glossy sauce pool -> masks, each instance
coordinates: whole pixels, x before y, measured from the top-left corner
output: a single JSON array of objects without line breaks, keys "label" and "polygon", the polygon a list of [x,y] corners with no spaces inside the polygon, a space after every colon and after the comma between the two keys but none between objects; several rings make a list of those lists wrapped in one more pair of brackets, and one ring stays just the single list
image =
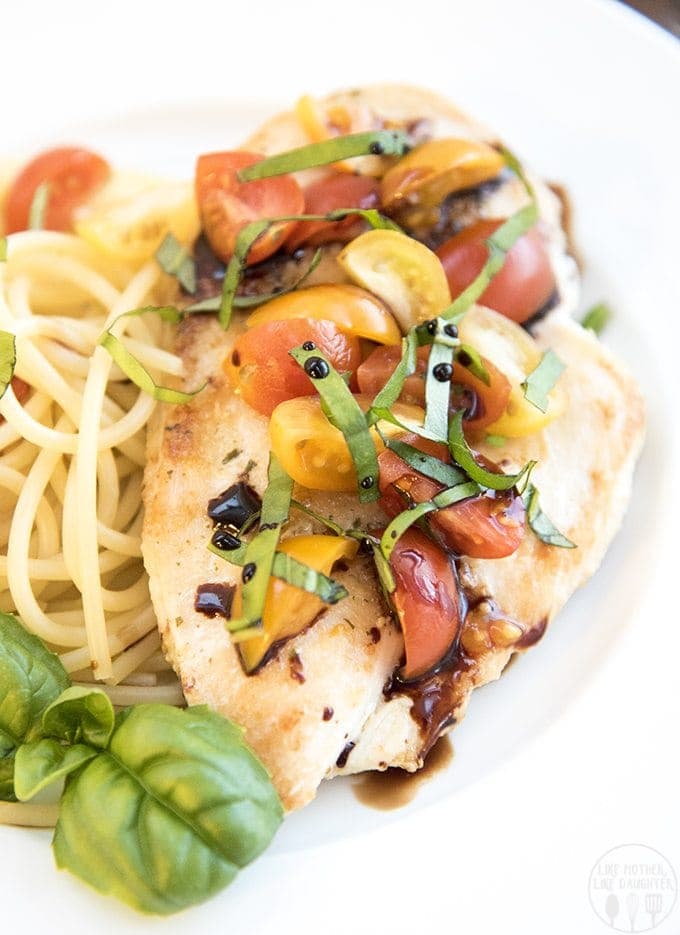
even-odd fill
[{"label": "glossy sauce pool", "polygon": [[451,763],[454,753],[450,738],[446,736],[439,739],[427,756],[424,767],[413,774],[397,768],[390,768],[382,772],[370,772],[359,776],[353,781],[352,790],[357,800],[363,804],[378,810],[386,811],[404,807],[414,799],[422,785]]}]

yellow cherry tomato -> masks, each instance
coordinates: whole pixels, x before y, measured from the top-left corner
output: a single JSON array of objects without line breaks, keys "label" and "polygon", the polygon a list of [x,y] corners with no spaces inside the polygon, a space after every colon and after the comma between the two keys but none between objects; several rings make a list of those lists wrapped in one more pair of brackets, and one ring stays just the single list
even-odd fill
[{"label": "yellow cherry tomato", "polygon": [[[301,397],[280,403],[272,413],[269,426],[271,449],[285,470],[294,481],[309,489],[351,492],[357,490],[357,479],[352,457],[342,432],[330,423],[324,414],[318,397]],[[391,408],[397,418],[406,418],[422,424],[424,414],[420,407],[403,404],[397,404]],[[392,436],[404,430],[392,424],[380,421],[377,426],[384,435]],[[371,433],[378,452],[384,447],[376,429],[372,427]],[[363,410],[367,409],[371,401],[369,397],[356,397]]]},{"label": "yellow cherry tomato", "polygon": [[451,193],[473,187],[498,175],[505,165],[504,157],[486,143],[467,139],[445,139],[431,140],[423,143],[401,158],[397,164],[386,172],[381,182],[381,202],[383,206],[393,208],[416,203],[425,206],[436,206]]},{"label": "yellow cherry tomato", "polygon": [[[317,596],[272,577],[269,582],[263,613],[261,635],[239,642],[238,646],[246,671],[251,672],[261,664],[272,645],[279,641],[293,637],[303,631],[324,608],[324,604]],[[279,543],[279,550],[319,572],[328,575],[336,562],[342,559],[352,560],[357,553],[358,543],[356,539],[327,535],[304,535],[291,538]]]},{"label": "yellow cherry tomato", "polygon": [[308,318],[331,321],[346,333],[369,339],[381,344],[399,344],[402,335],[394,318],[384,303],[368,292],[355,286],[343,284],[339,285],[318,285],[300,289],[273,299],[259,307],[249,318],[247,324],[249,328],[273,321],[303,318]]},{"label": "yellow cherry tomato", "polygon": [[77,234],[95,247],[114,259],[138,266],[151,259],[165,236],[170,232],[184,245],[189,246],[200,232],[200,222],[193,187],[190,183],[163,182],[153,184],[124,195],[104,190],[77,214],[74,225]]},{"label": "yellow cherry tomato", "polygon": [[529,435],[539,431],[563,413],[566,406],[565,394],[558,381],[548,395],[549,405],[545,414],[526,399],[521,384],[540,362],[543,353],[532,337],[519,325],[502,315],[482,306],[474,306],[467,313],[459,325],[459,336],[462,342],[469,344],[504,374],[511,384],[511,391],[505,411],[497,420],[485,429],[488,434],[505,436],[513,438]]},{"label": "yellow cherry tomato", "polygon": [[346,245],[337,257],[337,261],[352,280],[377,296],[388,305],[404,333],[417,324],[437,316],[451,301],[447,279],[439,257],[424,245],[403,233],[391,230],[371,230],[361,235]]}]

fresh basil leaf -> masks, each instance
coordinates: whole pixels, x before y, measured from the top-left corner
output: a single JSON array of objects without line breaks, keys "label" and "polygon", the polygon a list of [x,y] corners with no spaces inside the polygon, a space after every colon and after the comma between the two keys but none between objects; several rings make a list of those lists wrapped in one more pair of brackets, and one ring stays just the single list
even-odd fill
[{"label": "fresh basil leaf", "polygon": [[172,306],[161,307],[146,306],[123,313],[116,318],[100,337],[99,342],[107,351],[118,366],[135,385],[158,401],[176,404],[186,404],[204,388],[204,385],[193,391],[182,391],[158,385],[145,368],[137,359],[112,332],[112,328],[121,318],[151,313],[157,314],[165,321],[176,323],[182,319],[182,313]]},{"label": "fresh basil leaf", "polygon": [[399,538],[415,523],[429,513],[452,505],[457,502],[474,496],[480,493],[480,487],[472,481],[468,481],[443,491],[430,500],[421,502],[405,510],[392,519],[381,537],[380,550],[385,559],[388,560]]},{"label": "fresh basil leaf", "polygon": [[389,410],[397,401],[402,392],[405,380],[417,370],[417,336],[414,330],[410,330],[402,340],[402,352],[400,361],[383,388],[377,394],[366,416],[368,425],[373,425],[381,418],[377,413],[386,409]]},{"label": "fresh basil leaf", "polygon": [[43,711],[70,685],[69,678],[57,656],[47,650],[39,638],[27,632],[15,617],[0,612],[0,799],[13,801],[14,797],[13,785],[14,757],[19,746],[40,736]]},{"label": "fresh basil leaf", "polygon": [[291,506],[309,516],[327,528],[337,536],[343,536],[350,535],[331,519],[321,514],[297,500],[291,499]]},{"label": "fresh basil leaf", "polygon": [[545,352],[536,368],[528,375],[521,385],[524,390],[524,395],[527,400],[542,412],[546,412],[549,406],[548,394],[553,388],[565,368],[564,364],[550,348]]},{"label": "fresh basil leaf", "polygon": [[442,441],[447,440],[449,407],[454,356],[460,343],[457,338],[449,338],[443,330],[445,325],[441,319],[437,319],[433,342],[428,359],[425,381],[425,415],[424,428],[433,436]]},{"label": "fresh basil leaf", "polygon": [[16,364],[16,338],[14,334],[6,331],[0,330],[0,399],[3,397],[13,377]]},{"label": "fresh basil leaf", "polygon": [[282,580],[289,584],[317,597],[326,604],[333,605],[348,596],[346,588],[326,575],[282,552],[277,552],[273,563],[272,572],[273,576]]},{"label": "fresh basil leaf", "polygon": [[46,738],[20,746],[15,758],[15,792],[19,801],[26,801],[32,798],[43,789],[73,772],[98,755],[98,750],[84,744],[67,746],[52,738]]},{"label": "fresh basil leaf", "polygon": [[0,262],[5,262],[7,259],[7,244],[8,246],[7,238],[3,236],[4,237],[0,237]]},{"label": "fresh basil leaf", "polygon": [[[368,427],[366,418],[343,378],[335,369],[322,352],[317,349],[307,350],[299,346],[288,353],[312,379],[321,399],[330,422],[341,431],[347,443],[356,470],[358,487],[357,487],[359,502],[375,501],[379,496],[378,478],[379,470],[375,446]],[[309,371],[316,371],[316,375]]]},{"label": "fresh basil leaf", "polygon": [[231,882],[237,873],[267,847],[282,820],[282,806],[263,766],[245,744],[241,730],[204,706],[184,710],[157,704],[142,704],[119,713],[109,747],[67,779],[53,844],[57,865],[72,872],[99,891],[115,896],[142,912],[165,915],[203,901]]},{"label": "fresh basil leaf", "polygon": [[605,303],[598,303],[590,308],[583,317],[581,323],[583,328],[593,331],[598,336],[605,328],[612,316],[612,311],[609,305]]},{"label": "fresh basil leaf", "polygon": [[533,469],[536,461],[529,461],[520,472],[513,474],[499,474],[489,471],[478,464],[464,437],[462,413],[458,412],[451,419],[449,426],[449,449],[453,459],[466,473],[470,478],[484,488],[496,490],[508,490],[514,486]]},{"label": "fresh basil leaf", "polygon": [[310,144],[266,158],[243,169],[237,173],[239,181],[243,182],[291,173],[359,156],[372,154],[390,156],[399,156],[407,152],[411,145],[408,136],[401,131],[380,130],[363,132],[336,137]]},{"label": "fresh basil leaf", "polygon": [[71,744],[84,743],[95,747],[106,748],[113,730],[115,716],[111,701],[104,691],[74,686],[65,690],[46,710],[43,716],[43,734]]},{"label": "fresh basil leaf", "polygon": [[488,371],[484,365],[481,355],[475,348],[468,344],[461,344],[456,353],[456,359],[459,364],[469,370],[472,375],[483,382],[488,386],[490,385],[490,377]]},{"label": "fresh basil leaf", "polygon": [[44,229],[46,211],[50,193],[50,186],[48,182],[41,182],[36,189],[29,209],[28,222],[28,229],[33,231]]},{"label": "fresh basil leaf", "polygon": [[448,487],[453,487],[465,481],[466,477],[465,473],[453,466],[445,463],[438,458],[427,454],[412,446],[398,439],[383,438],[385,445],[402,459],[411,468],[429,478],[443,484]]},{"label": "fresh basil leaf", "polygon": [[543,542],[549,545],[568,549],[577,548],[576,544],[563,535],[555,526],[548,516],[541,510],[539,499],[539,493],[533,484],[528,483],[522,495],[525,505],[528,524],[536,536]]},{"label": "fresh basil leaf", "polygon": [[168,233],[165,237],[155,253],[155,258],[164,272],[176,278],[185,291],[194,294],[196,290],[196,267],[194,259],[172,233]]},{"label": "fresh basil leaf", "polygon": [[379,583],[388,602],[390,602],[390,595],[396,590],[396,584],[391,566],[381,550],[380,545],[376,543],[371,543],[372,552]]}]

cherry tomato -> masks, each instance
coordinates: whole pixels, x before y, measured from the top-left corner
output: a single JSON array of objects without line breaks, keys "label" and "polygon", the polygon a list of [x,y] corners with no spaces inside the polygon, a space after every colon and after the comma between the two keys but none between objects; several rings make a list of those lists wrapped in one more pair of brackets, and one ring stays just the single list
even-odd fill
[{"label": "cherry tomato", "polygon": [[[495,310],[515,321],[521,323],[527,320],[545,304],[555,289],[555,278],[544,242],[538,229],[533,227],[515,243],[506,257],[504,264],[480,298],[479,303]],[[503,223],[503,220],[479,220],[447,241],[436,251],[445,270],[452,296],[457,297],[478,275],[488,258],[488,250],[483,242]]]},{"label": "cherry tomato", "polygon": [[42,227],[50,230],[71,231],[74,211],[105,183],[110,175],[110,166],[102,157],[86,149],[74,147],[60,147],[43,152],[25,165],[10,187],[5,204],[6,230],[11,233],[28,229],[30,210],[37,190],[44,182],[48,187],[47,198]]},{"label": "cherry tomato", "polygon": [[[506,377],[486,359],[482,358],[490,379],[490,385],[486,384],[457,362],[454,366],[452,382],[456,391],[452,393],[452,408],[464,408],[468,414],[465,419],[465,427],[472,431],[480,431],[496,421],[504,413],[511,390],[510,384]],[[357,373],[358,384],[361,392],[373,396],[384,386],[399,362],[401,355],[401,347],[386,346],[376,348],[359,367]],[[419,347],[416,373],[407,378],[400,398],[403,402],[423,406],[425,399],[425,376],[430,347]]]},{"label": "cherry tomato", "polygon": [[[327,214],[336,209],[354,207],[365,209],[375,208],[379,204],[378,183],[370,177],[338,173],[324,178],[309,186],[304,190],[305,202],[305,214]],[[340,221],[316,221],[300,222],[287,240],[286,245],[289,250],[293,250],[304,243],[315,246],[329,242],[347,242],[362,232],[364,225],[360,218],[350,216]]]},{"label": "cherry tomato", "polygon": [[299,397],[316,395],[317,390],[304,371],[289,354],[290,350],[311,340],[328,358],[339,372],[354,372],[361,358],[360,339],[343,333],[334,322],[302,318],[283,321],[274,321],[261,324],[243,333],[236,341],[231,352],[224,361],[224,368],[232,385],[246,403],[265,415],[270,415],[281,402]]},{"label": "cherry tomato", "polygon": [[456,575],[450,558],[420,531],[412,527],[399,538],[389,559],[396,585],[392,598],[404,638],[406,661],[399,674],[406,680],[414,679],[427,673],[443,659],[457,640],[461,629],[461,622]]},{"label": "cherry tomato", "polygon": [[[199,157],[196,168],[196,195],[206,235],[214,251],[226,263],[233,254],[238,233],[246,224],[263,218],[299,214],[304,210],[304,195],[296,180],[288,175],[279,176],[241,183],[236,175],[238,171],[263,159],[262,155],[239,151],[207,154]],[[251,265],[267,258],[279,249],[294,226],[296,222],[281,222],[273,225],[260,236],[248,253],[247,264]]]}]

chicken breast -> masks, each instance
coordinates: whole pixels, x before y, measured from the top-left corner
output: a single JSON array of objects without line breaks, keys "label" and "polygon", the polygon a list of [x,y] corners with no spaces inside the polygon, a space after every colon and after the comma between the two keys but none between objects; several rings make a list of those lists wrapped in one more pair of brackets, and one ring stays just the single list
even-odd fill
[{"label": "chicken breast", "polygon": [[[180,325],[177,349],[184,361],[186,386],[209,384],[187,407],[161,407],[149,437],[145,489],[144,557],[165,651],[179,676],[188,704],[206,703],[245,727],[247,740],[268,768],[287,810],[302,806],[313,797],[320,782],[333,775],[394,766],[417,770],[436,738],[460,720],[473,688],[498,677],[511,655],[535,643],[569,595],[597,568],[625,510],[644,425],[643,403],[633,378],[593,336],[568,318],[575,301],[575,267],[566,253],[557,200],[544,186],[537,184],[560,292],[558,305],[537,325],[535,336],[542,347],[552,347],[567,366],[561,380],[568,405],[564,414],[540,433],[504,446],[502,467],[508,470],[536,457],[535,479],[545,511],[578,548],[569,550],[547,546],[529,532],[516,553],[502,560],[460,560],[459,575],[469,606],[461,637],[461,648],[452,667],[406,690],[390,681],[404,654],[401,631],[387,612],[370,557],[360,556],[333,577],[345,584],[350,596],[325,611],[305,632],[290,640],[256,675],[246,675],[221,617],[210,618],[194,609],[197,588],[204,583],[239,584],[241,570],[207,551],[213,527],[207,513],[208,501],[242,478],[261,494],[264,490],[269,452],[267,421],[234,394],[221,366],[243,324],[237,320],[226,334],[212,316],[193,316]],[[436,135],[473,132],[488,140],[492,135],[437,98],[413,89],[385,88],[360,92],[362,102],[391,120],[425,120]],[[386,523],[378,506],[361,506],[354,495],[321,493],[296,488],[295,497],[347,528],[357,521],[364,527]],[[271,120],[246,146],[269,153],[306,142],[291,113]],[[305,514],[294,512],[283,536],[323,531]],[[342,278],[331,254],[313,276],[319,282]],[[521,204],[523,194],[512,187],[491,194],[514,202]],[[479,203],[476,208],[491,217],[503,209]],[[485,452],[498,461],[498,449]]]}]

